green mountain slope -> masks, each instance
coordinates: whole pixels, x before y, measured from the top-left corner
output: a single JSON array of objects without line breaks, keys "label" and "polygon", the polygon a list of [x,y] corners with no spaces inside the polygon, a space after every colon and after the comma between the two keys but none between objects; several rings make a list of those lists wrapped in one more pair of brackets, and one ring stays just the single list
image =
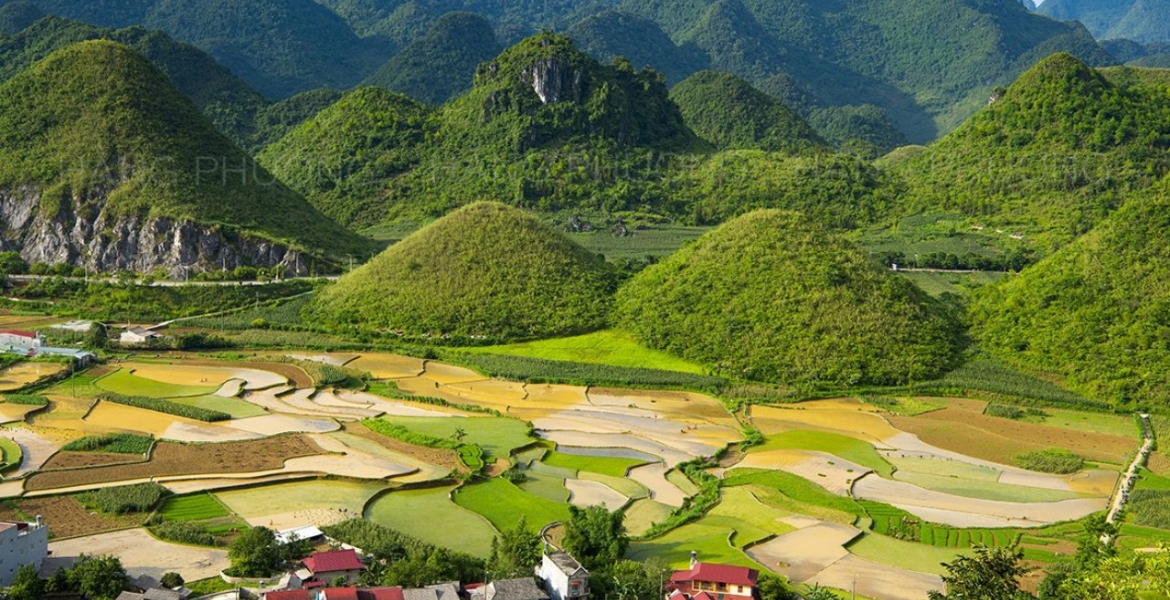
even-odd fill
[{"label": "green mountain slope", "polygon": [[855,384],[904,382],[938,375],[954,363],[959,345],[959,327],[943,309],[912,284],[884,270],[860,250],[795,213],[780,211],[758,211],[731,221],[657,265],[648,268],[619,290],[616,309],[617,322],[650,346],[711,365],[721,373],[763,381]]},{"label": "green mountain slope", "polygon": [[1027,72],[996,101],[955,132],[931,146],[929,150],[894,167],[910,186],[906,198],[910,212],[942,209],[962,212],[976,225],[994,226],[1025,237],[1045,251],[1085,233],[1123,203],[1126,197],[1158,182],[1170,169],[1170,101],[1163,90],[1149,87],[1120,88],[1068,54],[1054,55]]},{"label": "green mountain slope", "polygon": [[671,98],[678,106],[688,126],[707,142],[720,149],[753,149],[780,152],[804,152],[826,148],[825,144],[804,120],[780,101],[754,88],[738,76],[710,71],[703,71],[691,76],[671,89]]},{"label": "green mountain slope", "polygon": [[979,294],[971,309],[975,334],[983,347],[1004,358],[1042,372],[1061,376],[1067,384],[1091,397],[1125,407],[1163,408],[1170,404],[1170,353],[1165,342],[1170,333],[1167,317],[1170,301],[1165,284],[1170,276],[1170,245],[1166,233],[1170,228],[1170,186],[1164,184],[1147,199],[1135,199],[1088,234],[1023,273]]},{"label": "green mountain slope", "polygon": [[259,154],[258,160],[278,178],[303,195],[320,211],[342,224],[376,221],[381,199],[380,184],[414,166],[418,158],[418,148],[425,140],[424,124],[427,114],[426,108],[414,100],[377,88],[361,88],[349,94],[305,123],[292,130],[288,135]]},{"label": "green mountain slope", "polygon": [[400,332],[412,335],[436,335],[445,334],[510,339],[550,337],[586,332],[603,326],[612,301],[613,276],[606,263],[523,211],[494,203],[477,203],[459,210],[412,235],[320,293],[309,310],[310,318],[333,327]]},{"label": "green mountain slope", "polygon": [[255,130],[250,139],[247,148],[251,150],[259,150],[277,141],[298,125],[307,121],[345,96],[343,92],[323,88],[301,93],[263,107],[255,115]]},{"label": "green mountain slope", "polygon": [[135,0],[97,0],[82,2],[70,0],[33,0],[34,4],[46,12],[106,27],[144,26],[165,31],[176,39],[198,46],[270,98],[283,98],[298,92],[321,87],[346,88],[356,83],[393,53],[393,47],[385,43],[372,43],[361,40],[339,16],[311,0]]},{"label": "green mountain slope", "polygon": [[1137,0],[1128,12],[1107,31],[1104,36],[1108,39],[1129,39],[1144,43],[1170,41],[1170,0]]},{"label": "green mountain slope", "polygon": [[45,16],[42,10],[31,4],[24,2],[17,2],[0,6],[0,35],[14,35]]},{"label": "green mountain slope", "polygon": [[482,63],[496,57],[502,49],[497,41],[491,25],[485,18],[469,13],[449,13],[437,20],[426,36],[413,42],[383,65],[365,81],[365,85],[376,86],[400,93],[433,105],[441,104],[467,91],[470,87],[477,67]]},{"label": "green mountain slope", "polygon": [[641,16],[614,10],[605,10],[575,23],[565,31],[578,47],[601,62],[610,62],[619,57],[625,58],[638,68],[648,66],[663,73],[669,83],[676,83],[706,67],[708,61],[702,50],[693,45],[677,46],[658,24]]},{"label": "green mountain slope", "polygon": [[6,80],[56,51],[81,41],[105,39],[129,46],[167,74],[173,84],[226,134],[239,144],[246,144],[252,134],[256,112],[266,104],[264,98],[247,84],[198,48],[175,41],[163,33],[138,27],[112,30],[56,17],[47,17],[8,37],[0,37],[0,81]]},{"label": "green mountain slope", "polygon": [[89,41],[59,51],[0,85],[0,190],[40,190],[40,210],[45,219],[72,213],[79,219],[129,217],[168,218],[224,227],[257,237],[303,247],[320,254],[362,250],[365,244],[321,215],[291,190],[276,182],[219,132],[167,79],[164,73],[127,47],[105,41]]},{"label": "green mountain slope", "polygon": [[[1165,16],[1164,9],[1165,2],[1141,0],[1047,0],[1036,9],[1041,13],[1056,19],[1080,22],[1086,27],[1099,39],[1129,39],[1137,41],[1153,41],[1166,40],[1165,19],[1148,23],[1142,23],[1137,20],[1141,15],[1158,15]],[[1150,39],[1142,39],[1134,36],[1125,30],[1133,27],[1144,31],[1148,26],[1154,33],[1160,25],[1162,30],[1161,35]],[[1124,22],[1128,22],[1125,27],[1118,27]]]}]

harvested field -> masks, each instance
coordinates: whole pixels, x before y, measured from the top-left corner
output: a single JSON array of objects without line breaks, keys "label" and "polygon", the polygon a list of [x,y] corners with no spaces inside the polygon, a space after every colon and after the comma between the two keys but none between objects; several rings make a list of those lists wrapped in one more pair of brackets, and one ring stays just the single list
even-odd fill
[{"label": "harvested field", "polygon": [[[450,470],[463,468],[456,450],[418,446],[375,433],[359,423],[347,423],[344,427],[344,432],[350,436],[357,437],[378,445],[392,452],[410,457],[419,462],[434,465],[449,472]],[[342,438],[348,445],[352,442],[347,438]]]},{"label": "harvested field", "polygon": [[748,555],[767,567],[781,573],[793,581],[805,582],[809,580],[828,567],[849,555],[846,545],[863,533],[851,526],[822,522],[781,536],[747,550]]},{"label": "harvested field", "polygon": [[[483,379],[476,381],[444,384],[443,391],[447,394],[455,395],[468,403],[484,406],[492,406],[503,412],[510,412],[509,407],[522,406],[527,396],[524,383],[492,379]],[[497,408],[502,404],[504,408]]]},{"label": "harvested field", "polygon": [[234,419],[239,419],[260,416],[268,413],[264,409],[235,397],[225,397],[217,394],[210,395],[170,399],[172,402],[189,406],[227,413]]},{"label": "harvested field", "polygon": [[420,359],[390,354],[374,353],[364,353],[359,357],[346,365],[359,371],[368,372],[376,379],[397,379],[420,376],[424,370],[424,361]]},{"label": "harvested field", "polygon": [[186,480],[169,481],[162,484],[172,493],[177,495],[228,490],[259,485],[266,485],[316,479],[318,475],[291,473],[278,473],[278,474],[253,477],[244,477],[202,478]]},{"label": "harvested field", "polygon": [[32,522],[38,514],[44,516],[50,532],[55,538],[68,538],[93,534],[140,525],[147,518],[147,514],[103,515],[93,513],[85,508],[72,496],[58,496],[56,497],[21,499],[7,502],[0,506],[0,520]]},{"label": "harvested field", "polygon": [[397,491],[381,496],[368,507],[365,516],[371,521],[402,532],[435,545],[485,558],[490,555],[492,542],[497,533],[491,524],[483,517],[450,501],[451,487],[413,490]]},{"label": "harvested field", "polygon": [[922,600],[932,591],[941,591],[944,583],[938,575],[922,573],[894,567],[851,555],[836,562],[810,579],[805,583],[816,583],[822,586],[851,591],[855,589],[858,596],[888,600]]},{"label": "harvested field", "polygon": [[575,506],[582,508],[597,505],[603,506],[610,511],[615,511],[626,505],[630,501],[627,497],[600,483],[589,481],[570,479],[565,481],[565,486],[571,494],[569,502]]},{"label": "harvested field", "polygon": [[46,470],[57,469],[67,469],[105,465],[113,465],[145,462],[145,457],[141,455],[95,452],[59,452],[50,459],[42,468]]},{"label": "harvested field", "polygon": [[892,465],[870,443],[851,437],[836,433],[821,431],[791,430],[770,436],[765,444],[751,449],[748,454],[763,453],[774,450],[800,450],[830,454],[888,477],[894,472]]},{"label": "harvested field", "polygon": [[385,460],[410,469],[410,473],[395,477],[410,477],[410,481],[428,481],[442,479],[450,473],[451,469],[421,460],[410,454],[393,450],[375,441],[356,435],[345,432],[336,432],[328,435],[349,449]]},{"label": "harvested field", "polygon": [[1005,465],[1013,464],[1012,458],[1020,453],[1053,447],[1066,448],[1095,461],[1118,464],[1125,462],[1126,457],[1136,450],[1137,439],[1130,437],[1074,430],[986,416],[981,413],[984,403],[972,401],[950,400],[947,408],[915,417],[889,416],[891,423],[898,428],[916,435],[928,444],[977,458]]},{"label": "harvested field", "polygon": [[346,390],[320,391],[314,399],[319,403],[334,406],[354,406],[370,408],[392,416],[445,417],[466,416],[463,412],[444,407],[426,405],[403,400],[393,400],[369,393]]},{"label": "harvested field", "polygon": [[751,408],[751,418],[756,427],[766,435],[795,430],[827,431],[853,437],[874,444],[880,444],[882,440],[901,432],[887,421],[876,408],[853,399],[810,401],[783,407],[775,406],[757,406]]},{"label": "harvested field", "polygon": [[0,393],[15,391],[37,382],[65,371],[68,367],[59,363],[27,362],[19,362],[0,371]]},{"label": "harvested field", "polygon": [[[184,384],[156,380],[139,374],[141,365],[134,363],[128,363],[121,369],[98,380],[96,385],[103,390],[126,396],[142,396],[154,398],[174,398],[192,396],[210,395],[217,391],[226,380],[202,380],[202,383]],[[183,378],[172,378],[173,380],[187,380]]]},{"label": "harvested field", "polygon": [[469,369],[440,363],[428,360],[425,364],[425,370],[422,376],[442,385],[447,385],[485,380],[489,378]]},{"label": "harvested field", "polygon": [[288,383],[290,379],[288,366],[293,368],[299,374],[304,372],[294,366],[280,363],[267,363],[260,367],[253,363],[233,362],[229,367],[224,364],[205,361],[184,361],[171,364],[137,363],[125,363],[123,369],[133,369],[136,376],[164,383],[181,386],[211,386],[217,389],[229,380],[238,379],[246,382],[244,389],[249,390],[262,389]]},{"label": "harvested field", "polygon": [[220,425],[213,425],[200,423],[194,424],[177,422],[157,437],[163,439],[191,443],[214,443],[260,439],[265,436],[258,434]]},{"label": "harvested field", "polygon": [[140,433],[158,437],[177,423],[193,426],[206,425],[202,422],[154,411],[104,401],[100,401],[85,419],[86,422],[98,428],[114,431],[120,431]]},{"label": "harvested field", "polygon": [[220,571],[230,566],[225,550],[191,547],[159,541],[140,528],[62,541],[53,541],[49,546],[52,556],[42,568],[42,574],[47,574],[68,566],[83,553],[89,555],[117,555],[128,573],[131,577],[146,575],[158,580],[164,573],[172,571],[180,573],[186,581],[192,581],[217,576]]},{"label": "harvested field", "polygon": [[325,433],[338,430],[340,426],[337,422],[326,419],[303,418],[284,415],[265,415],[263,416],[231,421],[230,428],[266,436],[278,435],[286,433]]},{"label": "harvested field", "polygon": [[696,424],[705,423],[729,428],[738,431],[739,427],[738,423],[720,401],[708,395],[695,392],[636,390],[605,388],[589,388],[588,395],[591,404],[601,407],[620,407],[635,408],[657,414],[661,417],[680,422]]},{"label": "harvested field", "polygon": [[337,509],[355,516],[360,515],[369,499],[387,487],[383,484],[338,479],[334,480],[314,480],[288,483],[237,490],[219,492],[214,495],[229,508],[253,525],[267,525],[266,519],[273,515],[281,513],[303,513],[319,509]]},{"label": "harvested field", "polygon": [[4,403],[0,403],[0,424],[16,422],[23,422],[28,413],[43,409],[42,407],[31,405],[24,405]]},{"label": "harvested field", "polygon": [[328,365],[340,367],[345,365],[358,359],[360,355],[351,353],[286,353],[275,352],[271,353],[260,353],[260,355],[269,355],[286,356],[295,360],[299,360],[313,362],[317,362]]},{"label": "harvested field", "polygon": [[10,439],[20,446],[23,456],[21,466],[15,471],[14,475],[22,475],[40,468],[66,443],[79,436],[62,435],[60,432],[37,427],[23,426],[11,426],[0,429],[4,436]]},{"label": "harvested field", "polygon": [[215,444],[180,444],[166,441],[158,443],[151,461],[143,464],[112,466],[81,470],[38,473],[28,478],[25,489],[32,491],[66,488],[113,482],[143,480],[159,477],[229,473],[245,473],[281,469],[289,459],[318,455],[323,451],[312,441],[301,434],[250,441]]},{"label": "harvested field", "polygon": [[969,556],[974,554],[972,550],[933,546],[928,544],[898,540],[887,536],[870,533],[866,533],[848,546],[849,552],[855,556],[901,569],[937,575],[945,574],[946,570],[940,563],[951,561],[961,555]]},{"label": "harvested field", "polygon": [[350,447],[327,435],[312,435],[313,442],[330,454],[307,456],[289,459],[285,464],[285,470],[291,472],[301,471],[306,472],[313,472],[357,479],[381,480],[410,474],[416,472],[416,468],[385,458],[384,456],[367,453]]},{"label": "harvested field", "polygon": [[749,454],[731,470],[740,468],[776,470],[789,472],[819,485],[835,495],[847,497],[854,481],[871,471],[866,467],[823,452],[814,452],[799,450],[774,450]]},{"label": "harvested field", "polygon": [[674,507],[681,507],[687,496],[684,492],[666,479],[667,467],[660,463],[652,463],[629,470],[628,477],[650,490],[651,498],[662,504]]},{"label": "harvested field", "polygon": [[650,499],[642,499],[634,502],[625,509],[625,524],[629,533],[634,536],[639,536],[656,524],[665,521],[673,511],[672,507]]}]

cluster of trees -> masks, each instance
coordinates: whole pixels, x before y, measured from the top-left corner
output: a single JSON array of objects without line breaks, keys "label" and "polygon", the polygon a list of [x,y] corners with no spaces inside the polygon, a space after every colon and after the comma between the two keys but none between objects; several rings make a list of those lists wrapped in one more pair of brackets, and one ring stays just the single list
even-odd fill
[{"label": "cluster of trees", "polygon": [[897,264],[900,268],[915,268],[949,270],[1018,272],[1036,262],[1033,254],[1023,249],[1016,249],[1005,253],[992,256],[970,252],[961,255],[949,252],[935,252],[916,254],[909,256],[903,251],[889,251],[875,253],[874,257],[883,264],[892,267]]},{"label": "cluster of trees", "polygon": [[[128,580],[127,574],[119,559],[115,556],[94,556],[82,555],[71,568],[59,570],[47,579],[42,579],[34,565],[26,565],[20,568],[15,575],[6,595],[9,600],[41,600],[49,594],[76,594],[87,600],[113,600],[125,590]],[[181,577],[177,585],[182,585]]]}]

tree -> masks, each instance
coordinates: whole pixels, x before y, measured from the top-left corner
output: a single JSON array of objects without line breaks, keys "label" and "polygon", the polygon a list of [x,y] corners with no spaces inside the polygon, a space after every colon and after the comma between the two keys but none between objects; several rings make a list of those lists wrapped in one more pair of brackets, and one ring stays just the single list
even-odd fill
[{"label": "tree", "polygon": [[31,564],[25,564],[16,572],[8,591],[8,596],[9,600],[40,600],[43,596],[45,592],[45,584],[40,578],[36,568]]},{"label": "tree", "polygon": [[103,323],[94,321],[85,336],[84,343],[85,347],[91,350],[100,350],[106,347],[108,340],[108,334],[107,327]]},{"label": "tree", "polygon": [[1057,592],[1047,597],[1063,600],[1090,598],[1096,600],[1127,600],[1135,598],[1170,598],[1170,551],[1143,553],[1128,551],[1121,554],[1102,559],[1096,564],[1079,569],[1069,574],[1061,581]]},{"label": "tree", "polygon": [[826,588],[822,588],[818,585],[816,585],[804,595],[805,600],[838,600],[838,596]]},{"label": "tree", "polygon": [[179,573],[173,572],[168,572],[164,574],[160,580],[161,585],[166,588],[172,589],[180,587],[184,585],[185,581]]},{"label": "tree", "polygon": [[[761,572],[757,584],[757,588],[761,600],[792,600],[797,597],[788,589],[782,578],[771,573],[765,572]],[[813,598],[810,594],[807,598]]]},{"label": "tree", "polygon": [[629,538],[626,534],[624,526],[624,514],[620,512],[610,512],[603,506],[592,506],[584,509],[569,506],[571,517],[565,528],[565,533],[563,541],[564,549],[578,560],[586,569],[593,571],[622,560],[629,545]]},{"label": "tree", "polygon": [[487,566],[493,579],[504,579],[531,575],[534,567],[541,559],[541,541],[539,535],[530,532],[526,518],[522,516],[516,526],[493,539],[491,555]]},{"label": "tree", "polygon": [[113,600],[124,591],[128,578],[125,570],[118,557],[109,555],[94,557],[82,555],[70,570],[68,577],[69,585],[90,600]]},{"label": "tree", "polygon": [[969,557],[963,556],[950,563],[944,563],[948,573],[942,577],[946,587],[946,593],[931,592],[929,598],[933,600],[985,600],[989,599],[1004,600],[1034,598],[1019,589],[1018,579],[1030,570],[1021,565],[1023,550],[1018,548],[990,548],[981,545],[975,547],[975,556]]},{"label": "tree", "polygon": [[267,577],[278,571],[284,566],[285,556],[283,547],[277,540],[274,532],[268,528],[257,527],[243,531],[231,544],[228,551],[228,556],[232,564],[231,574],[240,577]]},{"label": "tree", "polygon": [[621,560],[594,573],[590,585],[594,597],[604,597],[616,600],[661,600],[663,593],[663,586],[670,574],[668,566],[659,559],[651,559],[642,563],[628,560]]}]

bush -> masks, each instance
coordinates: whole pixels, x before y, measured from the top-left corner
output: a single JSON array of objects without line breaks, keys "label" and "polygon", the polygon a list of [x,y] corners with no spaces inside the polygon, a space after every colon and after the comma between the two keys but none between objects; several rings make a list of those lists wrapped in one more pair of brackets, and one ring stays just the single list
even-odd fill
[{"label": "bush", "polygon": [[27,394],[15,394],[4,397],[7,404],[39,406],[47,406],[49,402],[45,397],[37,395]]},{"label": "bush", "polygon": [[149,452],[154,442],[152,437],[129,434],[109,434],[100,436],[88,436],[70,442],[62,447],[62,451],[81,452],[101,452],[125,454],[144,454]]},{"label": "bush", "polygon": [[151,532],[160,539],[183,544],[202,546],[215,546],[219,545],[217,538],[203,527],[193,522],[187,521],[183,522],[165,522],[151,528]]},{"label": "bush", "polygon": [[989,404],[983,413],[990,416],[1015,420],[1019,420],[1029,416],[1042,417],[1050,416],[1044,411],[1033,407],[1023,408],[998,404]]},{"label": "bush", "polygon": [[146,483],[127,486],[105,488],[81,494],[78,499],[86,506],[108,514],[122,514],[134,512],[146,512],[158,505],[168,492],[163,486],[153,483]]},{"label": "bush", "polygon": [[1019,467],[1034,471],[1056,474],[1068,474],[1075,473],[1084,467],[1085,459],[1081,456],[1067,450],[1058,448],[1047,449],[1023,453],[1012,458]]},{"label": "bush", "polygon": [[218,411],[180,404],[162,399],[114,394],[103,394],[100,399],[115,403],[173,415],[206,422],[213,422],[226,421],[232,418],[230,414]]},{"label": "bush", "polygon": [[557,361],[515,356],[487,354],[444,356],[448,360],[469,366],[492,377],[534,383],[556,383],[569,385],[692,389],[714,391],[721,389],[727,382],[722,378],[670,371]]}]

